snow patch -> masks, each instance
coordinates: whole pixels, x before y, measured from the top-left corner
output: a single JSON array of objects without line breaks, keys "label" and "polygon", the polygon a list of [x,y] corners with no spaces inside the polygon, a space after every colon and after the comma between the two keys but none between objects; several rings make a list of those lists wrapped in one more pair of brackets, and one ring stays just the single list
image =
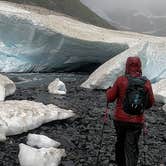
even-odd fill
[{"label": "snow patch", "polygon": [[20,165],[23,166],[38,166],[36,165],[43,166],[58,166],[60,164],[61,158],[66,156],[65,151],[64,149],[49,148],[43,148],[39,149],[33,148],[24,144],[19,144],[20,151],[19,152],[19,156],[18,154]]},{"label": "snow patch", "polygon": [[16,90],[16,87],[13,81],[8,78],[9,77],[0,74],[0,101],[4,101],[6,96],[8,96],[14,94]]},{"label": "snow patch", "polygon": [[155,101],[159,102],[166,103],[166,79],[163,79],[158,82],[152,85],[153,93],[154,91]]},{"label": "snow patch", "polygon": [[56,148],[60,146],[60,143],[55,141],[55,140],[52,139],[48,137],[43,135],[33,134],[28,134],[27,139],[27,144],[33,147],[36,146],[34,147],[43,148],[47,148],[54,147]]},{"label": "snow patch", "polygon": [[166,112],[166,104],[164,105],[162,106],[164,107],[162,107],[165,112]]},{"label": "snow patch", "polygon": [[89,76],[88,80],[84,82],[81,86],[86,88],[95,89],[106,89],[110,86],[112,86],[118,76],[123,75],[125,71],[125,65],[126,61],[129,56],[139,56],[142,62],[142,66],[143,74],[144,75],[154,83],[166,78],[166,55],[165,57],[166,51],[166,43],[160,42],[162,43],[154,43],[146,42],[148,43],[143,43],[139,44],[112,58],[101,66],[94,72]]},{"label": "snow patch", "polygon": [[48,87],[49,93],[56,94],[58,94],[62,95],[66,94],[66,90],[67,92],[65,84],[61,81],[60,80],[59,78],[55,79],[54,81],[50,83]]},{"label": "snow patch", "polygon": [[45,123],[47,123],[56,120],[60,120],[72,117],[75,115],[72,110],[68,110],[62,109],[52,104],[46,105],[32,101],[22,100],[23,101],[11,100],[10,101],[0,102],[0,109],[0,136],[1,140],[0,141],[4,141],[6,138],[6,136],[19,134],[36,128]]},{"label": "snow patch", "polygon": [[112,86],[116,79],[119,75],[123,75],[125,70],[125,64],[128,57],[132,55],[136,55],[140,54],[141,56],[143,48],[145,47],[144,44],[141,44],[137,45],[116,56],[108,61],[102,65],[95,71],[89,76],[88,80],[85,81],[81,86],[81,87],[93,89],[106,89],[111,86]]}]

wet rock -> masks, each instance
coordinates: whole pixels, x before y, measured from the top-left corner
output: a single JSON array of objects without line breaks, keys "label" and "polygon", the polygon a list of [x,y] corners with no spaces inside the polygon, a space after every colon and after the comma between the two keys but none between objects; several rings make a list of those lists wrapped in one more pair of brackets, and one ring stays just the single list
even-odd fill
[{"label": "wet rock", "polygon": [[166,133],[164,133],[163,138],[166,143]]},{"label": "wet rock", "polygon": [[73,162],[74,161],[65,161],[61,163],[63,164],[61,165],[66,166],[75,166]]}]

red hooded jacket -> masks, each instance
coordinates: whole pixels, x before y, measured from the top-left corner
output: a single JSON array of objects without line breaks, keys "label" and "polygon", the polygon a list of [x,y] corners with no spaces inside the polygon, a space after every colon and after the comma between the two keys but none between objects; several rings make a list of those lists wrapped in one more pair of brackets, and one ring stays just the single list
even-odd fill
[{"label": "red hooded jacket", "polygon": [[[112,102],[116,100],[117,98],[115,111],[114,115],[114,119],[120,121],[130,122],[135,123],[144,123],[144,115],[135,115],[137,116],[130,115],[124,112],[123,107],[123,102],[128,84],[128,80],[126,76],[122,76],[118,77],[113,86],[113,87],[108,89],[106,93],[107,95],[107,102]],[[126,66],[126,71],[125,73],[130,75],[134,77],[138,77],[142,76],[141,63],[141,61],[139,57],[130,57],[127,59]],[[154,97],[150,81],[148,79],[145,84],[145,90],[146,90],[148,94],[149,102],[148,104],[149,108],[154,104]]]}]

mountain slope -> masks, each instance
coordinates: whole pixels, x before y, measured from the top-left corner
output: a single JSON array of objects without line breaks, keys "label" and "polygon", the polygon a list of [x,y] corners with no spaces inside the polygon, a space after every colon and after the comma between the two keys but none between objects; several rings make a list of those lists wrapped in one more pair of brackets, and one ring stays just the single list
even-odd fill
[{"label": "mountain slope", "polygon": [[111,26],[111,25],[101,18],[94,13],[87,7],[83,5],[80,1],[81,0],[6,0],[8,1],[18,3],[29,5],[31,5],[43,7],[61,13],[71,16],[74,18],[84,22],[92,24],[98,26],[106,28],[116,29]]}]

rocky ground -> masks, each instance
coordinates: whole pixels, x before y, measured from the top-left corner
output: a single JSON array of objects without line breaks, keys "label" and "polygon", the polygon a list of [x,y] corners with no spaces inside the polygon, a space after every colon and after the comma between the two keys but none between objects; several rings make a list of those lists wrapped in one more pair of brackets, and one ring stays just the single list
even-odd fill
[{"label": "rocky ground", "polygon": [[[84,74],[62,74],[10,74],[8,75],[12,80],[16,82],[17,89],[16,94],[7,98],[9,100],[16,99],[21,100],[23,99],[32,100],[46,104],[52,103],[64,108],[73,110],[78,115],[74,118],[61,121],[57,121],[46,124],[37,129],[30,131],[32,133],[43,134],[62,143],[62,147],[66,149],[67,157],[63,159],[61,166],[96,166],[97,155],[99,150],[103,123],[102,121],[103,113],[106,104],[105,99],[105,91],[98,91],[83,89],[79,87],[82,82],[86,80],[88,76]],[[150,110],[146,112],[149,131],[146,140],[146,146],[143,146],[143,140],[142,135],[140,141],[140,155],[139,166],[143,165],[144,159],[144,151],[145,153],[146,166],[158,166],[160,162],[166,155],[166,115],[161,108],[162,104],[157,104]],[[27,142],[26,141],[27,132],[20,135],[8,137],[7,141],[3,143],[0,143],[0,166],[19,166],[18,157],[18,144]],[[103,142],[101,150],[99,166],[114,166],[114,155],[115,131],[110,117],[104,131]],[[58,76],[67,86],[67,96],[62,96],[52,95],[48,93],[47,88],[48,84]],[[110,105],[110,109],[112,110],[112,105]]]}]

